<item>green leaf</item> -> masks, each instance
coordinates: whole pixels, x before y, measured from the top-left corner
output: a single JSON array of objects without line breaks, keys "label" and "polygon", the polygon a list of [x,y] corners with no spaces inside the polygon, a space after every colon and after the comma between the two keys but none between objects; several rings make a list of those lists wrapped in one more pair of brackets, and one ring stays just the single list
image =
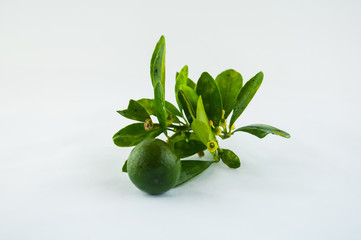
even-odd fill
[{"label": "green leaf", "polygon": [[122,172],[127,172],[127,161],[129,160],[126,160],[122,168]]},{"label": "green leaf", "polygon": [[154,115],[155,117],[156,113],[155,100],[153,99],[144,98],[137,100],[138,103],[142,105],[144,109],[149,113],[147,114]]},{"label": "green leaf", "polygon": [[167,101],[165,101],[165,106],[168,113],[181,117],[183,117],[183,116],[179,110],[171,103]]},{"label": "green leaf", "polygon": [[148,131],[147,132],[144,128],[144,124],[142,123],[136,123],[129,125],[117,132],[113,137],[114,144],[120,147],[127,147],[134,146],[146,139],[152,138],[156,137],[162,133],[162,130],[158,124],[154,124],[152,129]]},{"label": "green leaf", "polygon": [[214,161],[208,161],[190,160],[181,160],[182,168],[180,176],[176,185],[176,187],[177,187],[183,184],[196,176],[200,174],[208,168],[213,162]]},{"label": "green leaf", "polygon": [[[189,78],[187,80],[187,84],[186,85],[193,89],[197,88],[196,87],[196,83],[195,85],[194,81]],[[176,72],[176,80],[179,74],[179,72]],[[187,74],[188,76],[188,71]],[[177,91],[176,92],[177,94]]]},{"label": "green leaf", "polygon": [[190,140],[194,140],[201,141],[199,137],[194,133],[191,133],[188,139]]},{"label": "green leaf", "polygon": [[241,115],[252,99],[260,86],[262,82],[264,77],[263,72],[259,72],[252,78],[247,82],[241,90],[237,98],[237,100],[231,119],[229,127],[230,126],[231,127],[240,115]]},{"label": "green leaf", "polygon": [[180,100],[178,98],[178,92],[181,86],[183,85],[187,85],[188,73],[188,67],[186,64],[176,76],[175,91],[176,100],[180,110],[183,110]]},{"label": "green leaf", "polygon": [[[156,115],[156,109],[155,100],[153,99],[144,98],[137,100],[137,102],[142,105],[145,110],[151,115]],[[165,105],[167,113],[182,117],[182,115],[175,106],[171,103],[167,101],[165,101]]]},{"label": "green leaf", "polygon": [[269,125],[261,124],[252,124],[254,125],[250,125],[239,128],[233,131],[232,134],[233,134],[238,131],[241,131],[246,132],[252,134],[260,138],[264,138],[266,135],[271,134],[275,134],[286,138],[290,138],[290,134],[284,131]]},{"label": "green leaf", "polygon": [[167,116],[165,106],[164,92],[162,86],[160,82],[158,82],[158,83],[154,90],[155,102],[156,111],[156,115],[158,119],[160,125],[163,130],[164,134],[167,136]]},{"label": "green leaf", "polygon": [[221,118],[222,116],[222,99],[217,85],[214,79],[206,72],[203,72],[197,83],[197,87],[196,90],[197,94],[202,96],[203,103],[204,105],[205,111],[209,120],[212,120],[214,126],[218,126]]},{"label": "green leaf", "polygon": [[193,89],[195,89],[196,85],[189,77],[187,81],[187,86]]},{"label": "green leaf", "polygon": [[232,69],[231,69],[224,71],[217,76],[215,80],[220,91],[220,93],[222,97],[223,108],[225,112],[224,118],[226,119],[234,108],[237,98],[240,92],[242,87],[243,81],[241,74],[236,71]]},{"label": "green leaf", "polygon": [[150,72],[152,83],[154,90],[157,86],[158,82],[160,82],[162,86],[163,92],[165,89],[165,39],[162,35],[160,39],[157,43],[152,55],[150,67]]},{"label": "green leaf", "polygon": [[154,90],[155,108],[155,112],[163,132],[167,135],[167,128],[166,124],[167,118],[165,106],[165,39],[162,35],[156,46],[152,56],[151,63],[150,72],[152,83]]},{"label": "green leaf", "polygon": [[197,107],[196,114],[196,118],[200,120],[208,125],[209,125],[209,121],[205,111],[202,99],[202,95],[201,97],[200,95],[197,101]]},{"label": "green leaf", "polygon": [[209,136],[208,137],[209,140],[215,140],[215,138],[210,125],[209,126],[209,121],[205,111],[202,99],[202,96],[199,96],[197,103],[196,118],[201,121],[205,123],[208,127],[207,126],[207,131]]},{"label": "green leaf", "polygon": [[182,106],[184,112],[190,124],[191,123],[195,117],[195,111],[192,105],[192,104],[183,91],[183,90],[180,89],[178,92],[178,99],[179,99]]},{"label": "green leaf", "polygon": [[191,156],[199,152],[203,151],[208,148],[201,142],[196,140],[189,140],[188,142],[185,140],[179,140],[181,141],[176,141],[173,146],[176,154],[179,158],[183,158]]},{"label": "green leaf", "polygon": [[125,110],[117,111],[118,113],[127,118],[135,120],[144,122],[146,119],[150,119],[150,117],[148,113],[143,107],[143,106],[136,101],[132,100],[130,100],[128,106],[129,107]]},{"label": "green leaf", "polygon": [[198,96],[195,90],[185,85],[181,85],[183,86],[180,86],[180,90],[182,90],[187,98],[190,102],[192,105],[194,111],[196,111],[197,106]]},{"label": "green leaf", "polygon": [[222,149],[222,154],[221,152],[220,157],[222,160],[228,167],[233,168],[238,168],[242,165],[241,164],[239,157],[232,151],[228,149]]},{"label": "green leaf", "polygon": [[191,126],[194,132],[199,138],[203,143],[205,146],[211,140],[209,132],[209,125],[200,120],[195,118],[192,123]]}]

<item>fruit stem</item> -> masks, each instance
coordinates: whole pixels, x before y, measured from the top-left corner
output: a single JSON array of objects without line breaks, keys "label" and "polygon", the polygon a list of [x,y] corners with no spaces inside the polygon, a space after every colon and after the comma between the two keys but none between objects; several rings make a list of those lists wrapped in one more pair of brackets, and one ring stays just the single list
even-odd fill
[{"label": "fruit stem", "polygon": [[190,127],[188,125],[182,126],[180,126],[172,124],[167,127],[171,127],[178,130],[182,130],[185,131],[190,130]]},{"label": "fruit stem", "polygon": [[217,151],[213,151],[215,152],[211,152],[212,155],[215,161],[218,162],[220,161],[220,159],[217,153]]},{"label": "fruit stem", "polygon": [[173,135],[167,138],[167,142],[169,143],[170,142],[176,137],[177,137],[177,136],[182,134],[182,130],[177,130]]}]

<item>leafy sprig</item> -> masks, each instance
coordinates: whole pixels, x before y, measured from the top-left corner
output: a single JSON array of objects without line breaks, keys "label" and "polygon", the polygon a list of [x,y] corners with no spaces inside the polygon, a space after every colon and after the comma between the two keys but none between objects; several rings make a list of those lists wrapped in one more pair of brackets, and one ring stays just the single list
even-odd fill
[{"label": "leafy sprig", "polygon": [[[201,173],[212,164],[221,160],[230,168],[238,168],[241,164],[238,156],[231,150],[221,148],[218,139],[228,139],[237,132],[246,132],[263,139],[267,134],[275,134],[287,138],[291,138],[288,133],[277,128],[263,124],[256,124],[245,126],[235,129],[234,124],[247,107],[259,88],[264,78],[263,72],[258,73],[243,85],[242,75],[233,69],[225,70],[214,79],[209,73],[203,72],[196,83],[188,77],[188,65],[184,66],[176,75],[175,88],[175,95],[178,109],[171,103],[165,100],[165,39],[162,35],[154,50],[151,60],[150,73],[154,94],[154,99],[143,98],[138,100],[130,100],[127,109],[116,111],[122,116],[138,122],[129,125],[118,131],[113,137],[114,144],[120,147],[134,146],[146,139],[158,137],[162,133],[166,136],[168,144],[173,148],[176,155],[181,159],[197,154],[202,157],[206,149],[212,154],[214,161],[182,160],[182,171],[177,186],[182,184]],[[158,119],[158,123],[152,123],[151,114]],[[125,162],[123,172],[127,171]]]}]

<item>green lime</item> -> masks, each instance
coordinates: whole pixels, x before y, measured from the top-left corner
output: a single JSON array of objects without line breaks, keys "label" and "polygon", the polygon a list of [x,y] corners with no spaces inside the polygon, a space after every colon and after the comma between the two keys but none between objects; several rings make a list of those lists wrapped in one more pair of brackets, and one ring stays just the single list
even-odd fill
[{"label": "green lime", "polygon": [[158,139],[147,139],[138,144],[131,152],[127,162],[127,168],[128,174],[132,182],[141,190],[153,195],[161,194],[169,190],[175,186],[179,178],[181,171],[181,164],[180,160],[166,142]]}]

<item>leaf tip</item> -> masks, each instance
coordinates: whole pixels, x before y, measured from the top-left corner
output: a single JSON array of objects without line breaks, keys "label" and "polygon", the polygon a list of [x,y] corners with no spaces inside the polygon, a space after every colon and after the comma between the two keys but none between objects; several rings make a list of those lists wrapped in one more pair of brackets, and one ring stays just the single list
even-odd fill
[{"label": "leaf tip", "polygon": [[211,75],[207,72],[202,72],[201,77],[199,78],[205,77],[209,77],[207,78],[211,77],[213,79]]},{"label": "leaf tip", "polygon": [[292,137],[291,136],[290,134],[285,132],[284,135],[284,137],[288,139]]},{"label": "leaf tip", "polygon": [[164,35],[161,35],[160,40],[159,38],[158,44],[164,45],[165,43],[165,39]]}]

